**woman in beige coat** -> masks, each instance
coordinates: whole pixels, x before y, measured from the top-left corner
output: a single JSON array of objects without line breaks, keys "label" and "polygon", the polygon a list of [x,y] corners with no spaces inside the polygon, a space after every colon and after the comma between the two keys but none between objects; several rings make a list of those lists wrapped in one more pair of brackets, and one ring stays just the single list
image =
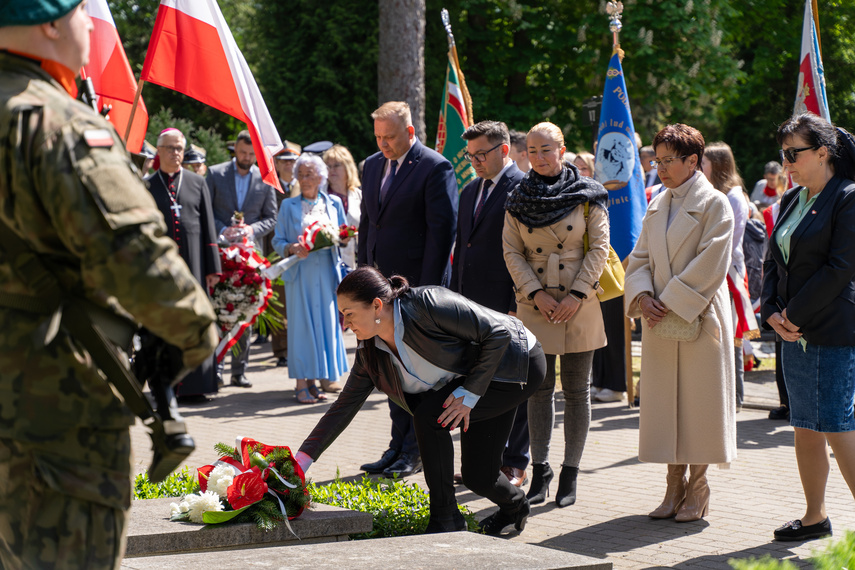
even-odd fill
[{"label": "woman in beige coat", "polygon": [[[732,318],[726,276],[730,261],[734,219],[726,196],[715,189],[699,170],[705,145],[701,133],[688,125],[668,125],[653,139],[658,172],[666,189],[651,202],[644,220],[640,237],[628,260],[625,292],[626,314],[633,318],[643,318],[641,374],[645,382],[640,415],[639,460],[668,464],[667,489],[662,504],[649,515],[653,518],[675,518],[679,522],[698,520],[708,512],[709,492],[706,476],[707,464],[728,464],[736,457],[735,388]],[[678,341],[660,337],[656,327],[669,312],[689,322],[701,318],[701,332],[695,341]],[[689,480],[685,479],[687,464],[691,466]]]},{"label": "woman in beige coat", "polygon": [[[554,424],[555,360],[561,356],[562,385],[565,397],[565,447],[556,499],[557,506],[564,507],[575,503],[578,469],[590,422],[590,376],[594,350],[607,344],[598,297],[598,280],[605,266],[609,250],[609,228],[606,189],[590,178],[580,176],[577,168],[562,161],[565,150],[562,131],[552,123],[539,123],[527,133],[528,155],[533,168],[509,195],[503,233],[504,257],[517,292],[517,315],[542,343],[547,360],[547,378],[529,401],[528,413],[533,477],[527,497],[533,505],[544,501],[554,474],[548,463],[550,439]],[[587,202],[589,211],[587,226],[590,248],[586,255],[583,248],[586,221],[584,211]]]}]

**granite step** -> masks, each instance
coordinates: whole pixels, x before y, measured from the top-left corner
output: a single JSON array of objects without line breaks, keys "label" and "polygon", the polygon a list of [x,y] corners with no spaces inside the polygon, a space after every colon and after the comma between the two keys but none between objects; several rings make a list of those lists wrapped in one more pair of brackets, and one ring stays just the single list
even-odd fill
[{"label": "granite step", "polygon": [[571,569],[576,570],[613,570],[612,562],[539,546],[468,532],[422,535],[319,544],[301,544],[294,546],[244,549],[225,552],[208,552],[126,558],[120,568],[127,570],[148,570],[166,568],[214,568],[218,570],[254,568],[277,568],[323,570],[394,568],[422,569],[427,568],[453,568],[457,570],[482,570],[486,568],[521,568],[537,570]]},{"label": "granite step", "polygon": [[170,554],[186,552],[211,551],[262,546],[279,546],[341,541],[349,540],[348,535],[371,531],[374,519],[371,514],[320,504],[316,504],[297,519],[290,522],[294,534],[283,524],[270,531],[261,530],[251,523],[208,525],[170,521],[170,504],[174,499],[135,500],[132,505],[128,527],[126,558]]}]

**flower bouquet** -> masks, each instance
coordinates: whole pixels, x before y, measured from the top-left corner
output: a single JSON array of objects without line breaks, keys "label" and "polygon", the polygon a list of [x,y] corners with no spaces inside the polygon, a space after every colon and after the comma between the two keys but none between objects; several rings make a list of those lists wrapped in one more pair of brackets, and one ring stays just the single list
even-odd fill
[{"label": "flower bouquet", "polygon": [[[319,220],[314,220],[307,226],[297,241],[311,253],[329,247],[341,245],[341,241],[357,235],[357,228],[352,225],[343,224],[338,228],[328,222],[323,222]],[[302,259],[296,255],[291,255],[263,270],[261,274],[270,279],[275,279]]]},{"label": "flower bouquet", "polygon": [[[261,272],[271,264],[249,244],[244,242],[220,247],[222,271],[220,281],[211,289],[211,297],[221,334],[221,341],[216,350],[217,361],[224,359],[226,353],[239,339],[246,329],[252,325],[268,308],[268,304],[273,294],[270,280]],[[275,327],[270,323],[276,319],[268,318],[266,324]]]},{"label": "flower bouquet", "polygon": [[180,502],[171,504],[171,520],[210,524],[229,522],[254,522],[262,529],[269,530],[284,522],[290,531],[296,536],[288,521],[297,518],[310,503],[310,497],[305,481],[305,475],[288,447],[266,445],[249,438],[238,437],[234,448],[222,443],[216,445],[215,449],[223,455],[212,465],[207,465],[197,470],[200,489],[199,493],[184,496]]}]

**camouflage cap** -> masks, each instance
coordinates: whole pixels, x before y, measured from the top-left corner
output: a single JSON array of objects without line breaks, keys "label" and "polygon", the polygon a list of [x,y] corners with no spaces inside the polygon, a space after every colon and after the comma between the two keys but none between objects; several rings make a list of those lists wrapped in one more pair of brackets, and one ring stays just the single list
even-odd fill
[{"label": "camouflage cap", "polygon": [[13,26],[28,26],[42,24],[56,20],[66,15],[83,0],[29,0],[25,2],[18,0],[0,0],[0,27]]}]

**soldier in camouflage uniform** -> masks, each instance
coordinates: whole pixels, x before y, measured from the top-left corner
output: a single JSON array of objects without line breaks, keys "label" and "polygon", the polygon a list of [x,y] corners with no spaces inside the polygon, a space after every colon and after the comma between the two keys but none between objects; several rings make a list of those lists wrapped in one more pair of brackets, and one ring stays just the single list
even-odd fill
[{"label": "soldier in camouflage uniform", "polygon": [[[92,24],[80,0],[0,0],[0,219],[38,253],[66,291],[120,314],[129,314],[155,334],[182,349],[185,367],[196,368],[212,351],[217,341],[213,312],[208,299],[179,256],[175,243],[164,236],[164,221],[130,161],[121,139],[107,121],[74,98],[76,71],[87,62]],[[0,568],[118,568],[124,551],[126,518],[130,503],[131,455],[129,429],[135,418],[115,394],[84,348],[62,328],[46,345],[44,331],[50,316],[16,309],[0,305]],[[4,257],[0,255],[0,300],[31,293]]]}]

